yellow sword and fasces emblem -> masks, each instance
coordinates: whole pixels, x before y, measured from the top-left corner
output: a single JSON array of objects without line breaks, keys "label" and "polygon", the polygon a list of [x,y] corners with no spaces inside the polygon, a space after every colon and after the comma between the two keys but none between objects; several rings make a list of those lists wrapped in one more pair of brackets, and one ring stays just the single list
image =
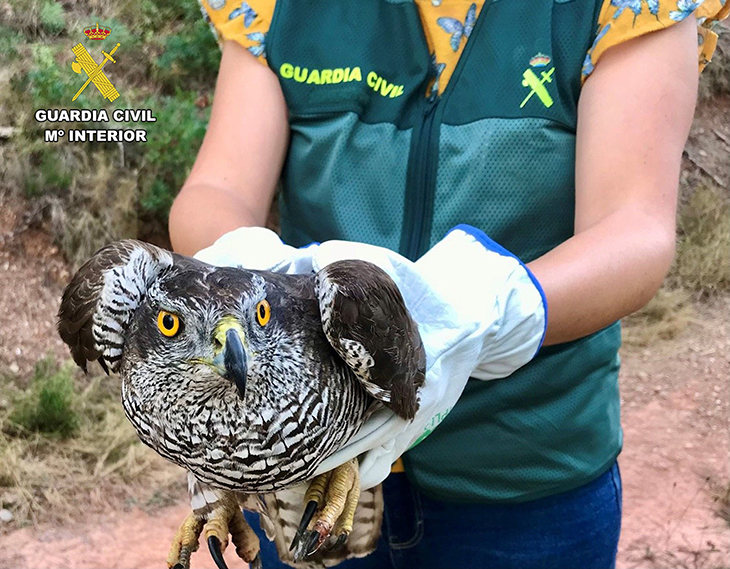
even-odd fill
[{"label": "yellow sword and fasces emblem", "polygon": [[[553,100],[544,84],[552,82],[552,77],[555,70],[554,67],[547,71],[542,71],[540,78],[530,67],[523,72],[522,86],[530,88],[530,92],[520,105],[522,109],[535,93],[547,109],[553,105]],[[538,52],[530,61],[530,66],[538,68],[547,66],[551,61],[550,56]]]},{"label": "yellow sword and fasces emblem", "polygon": [[80,43],[71,48],[76,58],[72,63],[72,68],[75,73],[80,74],[83,70],[88,76],[86,81],[73,97],[72,101],[75,101],[78,97],[92,81],[104,98],[113,101],[119,97],[119,93],[103,72],[104,65],[108,62],[116,63],[116,61],[112,56],[120,46],[119,42],[109,53],[102,51],[105,60],[97,64],[83,45]]},{"label": "yellow sword and fasces emblem", "polygon": [[552,68],[546,72],[542,72],[542,78],[540,78],[534,73],[532,69],[528,69],[524,71],[522,85],[526,87],[530,87],[531,91],[521,103],[520,108],[523,108],[533,95],[537,94],[541,102],[548,108],[553,105],[553,100],[546,88],[544,84],[545,82],[552,83],[552,76],[554,72],[554,68]]}]

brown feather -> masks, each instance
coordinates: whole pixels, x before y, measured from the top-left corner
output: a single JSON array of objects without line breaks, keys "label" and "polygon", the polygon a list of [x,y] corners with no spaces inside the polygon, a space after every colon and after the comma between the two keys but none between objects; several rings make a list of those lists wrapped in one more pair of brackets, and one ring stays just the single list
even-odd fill
[{"label": "brown feather", "polygon": [[[372,263],[358,260],[346,260],[329,264],[323,271],[320,280],[320,297],[327,292],[324,288],[329,287],[336,291],[332,301],[329,331],[325,330],[328,340],[348,364],[358,373],[358,369],[353,367],[342,341],[353,341],[362,345],[375,362],[369,369],[369,381],[386,392],[391,400],[385,402],[395,413],[406,419],[413,419],[418,408],[417,390],[424,383],[426,361],[425,350],[416,324],[409,314],[402,296],[396,284],[387,273]],[[378,393],[368,389],[374,397],[379,398]]]},{"label": "brown feather", "polygon": [[133,252],[140,250],[146,251],[155,260],[169,253],[150,244],[134,240],[123,240],[106,246],[95,253],[76,273],[64,291],[58,314],[58,331],[62,339],[69,347],[74,361],[86,372],[88,361],[98,360],[108,374],[108,370],[103,359],[103,348],[94,336],[93,321],[105,283],[105,277],[108,271],[116,267],[120,267],[128,263]]}]

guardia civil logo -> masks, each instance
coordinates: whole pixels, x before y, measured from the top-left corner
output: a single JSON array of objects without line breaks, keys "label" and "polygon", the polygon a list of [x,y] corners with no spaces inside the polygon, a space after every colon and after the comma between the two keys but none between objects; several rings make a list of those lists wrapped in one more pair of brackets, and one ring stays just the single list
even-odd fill
[{"label": "guardia civil logo", "polygon": [[[37,122],[49,126],[43,130],[44,141],[48,143],[68,142],[73,143],[147,143],[148,132],[146,128],[109,128],[104,125],[100,128],[98,123],[108,123],[112,121],[116,123],[131,123],[136,127],[141,123],[153,123],[157,120],[150,109],[107,109],[50,108],[36,110],[34,116]],[[97,60],[82,43],[76,43],[71,49],[75,59],[71,62],[71,69],[74,73],[85,76],[85,81],[78,88],[71,98],[71,102],[75,102],[81,94],[88,90],[99,92],[94,96],[100,103],[116,101],[120,97],[120,93],[107,74],[107,64],[116,64],[115,56],[121,45],[118,41],[109,51],[101,49],[101,59]],[[111,29],[97,23],[93,26],[86,27],[83,31],[87,38],[95,42],[107,39],[112,33]],[[68,128],[62,123],[69,123]]]},{"label": "guardia civil logo", "polygon": [[[530,59],[530,67],[523,72],[522,86],[531,89],[520,105],[520,109],[525,107],[535,94],[538,99],[546,108],[550,108],[553,104],[553,99],[544,83],[551,83],[555,68],[545,69],[551,64],[551,57],[542,53],[538,53]],[[541,76],[536,75],[535,70],[540,71]]]},{"label": "guardia civil logo", "polygon": [[[87,77],[86,81],[73,96],[72,101],[76,100],[91,82],[106,100],[113,101],[119,97],[119,93],[103,71],[104,66],[109,62],[117,63],[113,56],[120,46],[118,42],[108,53],[102,49],[103,60],[97,64],[85,47],[80,42],[71,48],[76,58],[72,63],[72,68],[75,73],[80,74],[85,73]],[[91,40],[105,40],[111,33],[111,29],[104,27],[100,27],[98,21],[95,28],[89,27],[84,30],[84,34]]]}]

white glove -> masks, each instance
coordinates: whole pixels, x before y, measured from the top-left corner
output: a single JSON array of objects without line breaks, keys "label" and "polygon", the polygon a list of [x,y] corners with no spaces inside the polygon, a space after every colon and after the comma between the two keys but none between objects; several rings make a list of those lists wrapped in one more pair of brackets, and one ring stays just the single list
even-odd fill
[{"label": "white glove", "polygon": [[425,438],[445,417],[459,398],[469,378],[494,379],[505,377],[532,359],[541,345],[547,323],[546,304],[540,285],[519,260],[487,237],[484,233],[470,226],[458,226],[415,263],[386,249],[359,243],[331,241],[301,249],[294,249],[282,244],[276,235],[266,230],[240,229],[221,238],[214,246],[199,253],[197,258],[217,265],[220,258],[230,265],[292,273],[317,271],[335,261],[346,259],[358,259],[372,262],[387,272],[399,287],[409,311],[418,325],[427,355],[426,381],[419,391],[420,408],[413,421],[405,421],[386,408],[374,413],[350,441],[320,465],[316,474],[328,471],[355,457],[360,457],[361,486],[365,489],[377,485],[389,475],[391,464],[407,450]]},{"label": "white glove", "polygon": [[373,415],[350,441],[321,464],[317,473],[325,472],[359,455],[362,488],[374,486],[386,478],[393,462],[407,450],[425,438],[447,415],[461,395],[469,378],[494,379],[506,377],[533,358],[542,343],[547,323],[546,304],[542,289],[526,267],[513,255],[488,238],[484,233],[470,226],[458,226],[415,263],[385,249],[356,243],[326,241],[313,252],[313,267],[316,271],[336,260],[355,258],[372,262],[388,272],[399,287],[411,315],[418,324],[427,354],[426,382],[419,390],[420,406],[415,419],[409,423],[385,409]]},{"label": "white glove", "polygon": [[312,254],[318,244],[314,243],[310,246],[298,249],[283,243],[275,232],[262,227],[242,227],[222,235],[212,246],[198,252],[194,257],[201,261],[217,266],[237,267],[252,270],[264,270],[286,274],[305,274],[312,271]]}]

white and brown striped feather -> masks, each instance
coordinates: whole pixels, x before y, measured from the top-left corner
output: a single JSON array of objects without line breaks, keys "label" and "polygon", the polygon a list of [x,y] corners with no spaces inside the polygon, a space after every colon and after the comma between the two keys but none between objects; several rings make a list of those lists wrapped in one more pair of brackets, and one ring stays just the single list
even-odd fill
[{"label": "white and brown striped feather", "polygon": [[[321,462],[349,441],[375,407],[384,404],[403,417],[412,418],[418,406],[417,389],[422,384],[425,356],[418,332],[393,281],[377,267],[360,261],[339,261],[316,275],[284,275],[231,268],[218,268],[136,241],[123,241],[105,247],[81,267],[65,291],[59,313],[59,332],[79,365],[85,369],[87,361],[98,360],[105,368],[123,375],[123,409],[144,443],[190,472],[192,504],[196,512],[205,512],[223,491],[237,492],[246,507],[260,513],[263,526],[285,557],[303,510],[304,482],[310,479]],[[254,359],[250,361],[247,388],[243,399],[229,381],[195,361],[211,353],[214,325],[233,313],[246,328]],[[382,515],[382,494],[379,489],[363,492],[346,550],[308,559],[308,563],[334,564],[342,555],[365,556],[376,544]],[[172,306],[185,321],[186,332],[173,342],[159,334],[154,321],[160,306]],[[271,304],[272,320],[265,330],[249,320],[256,302],[263,297]]]}]

